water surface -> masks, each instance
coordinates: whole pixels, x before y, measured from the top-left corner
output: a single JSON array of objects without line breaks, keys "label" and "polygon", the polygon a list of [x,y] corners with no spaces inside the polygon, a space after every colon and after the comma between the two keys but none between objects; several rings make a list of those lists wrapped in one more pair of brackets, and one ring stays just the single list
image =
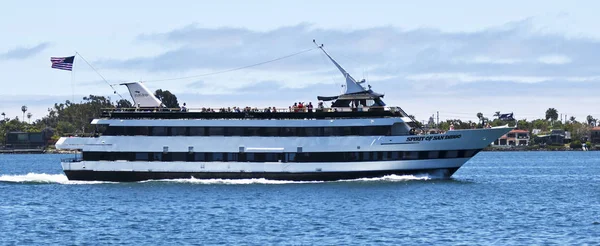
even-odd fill
[{"label": "water surface", "polygon": [[448,180],[425,176],[387,176],[382,178],[327,182],[295,182],[260,180],[199,180],[195,179],[122,183],[67,181],[60,168],[60,159],[72,155],[0,155],[0,241],[2,245],[27,244],[95,245],[100,244],[156,245],[173,244],[245,244],[260,245],[283,244],[323,244],[330,245],[353,244],[435,245],[446,244],[598,244],[600,240],[600,152],[481,152]]}]

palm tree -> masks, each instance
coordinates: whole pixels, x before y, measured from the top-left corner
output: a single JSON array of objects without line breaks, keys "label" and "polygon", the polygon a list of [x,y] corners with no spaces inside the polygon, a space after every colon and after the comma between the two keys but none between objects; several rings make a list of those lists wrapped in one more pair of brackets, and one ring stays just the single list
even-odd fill
[{"label": "palm tree", "polygon": [[482,127],[484,123],[483,122],[483,114],[480,112],[478,112],[476,116],[477,116],[477,117],[481,123]]},{"label": "palm tree", "polygon": [[497,117],[499,118],[501,113],[500,111],[496,111],[494,115],[492,116]]},{"label": "palm tree", "polygon": [[2,112],[1,114],[3,117],[3,121],[7,120],[6,119],[6,117],[4,116],[6,116],[5,112]]},{"label": "palm tree", "polygon": [[573,124],[574,123],[576,122],[576,117],[572,116],[571,115],[570,120]]},{"label": "palm tree", "polygon": [[29,113],[27,113],[28,122],[30,125],[31,116],[32,118],[32,114],[30,111]]},{"label": "palm tree", "polygon": [[21,108],[21,110],[23,113],[23,119],[22,117],[23,121],[25,117],[25,113],[28,109],[27,106],[23,105]]},{"label": "palm tree", "polygon": [[546,120],[550,120],[555,121],[558,119],[558,111],[554,108],[549,108],[546,112]]},{"label": "palm tree", "polygon": [[592,123],[596,120],[592,117],[594,116],[588,115],[586,118],[586,119],[588,123],[588,125],[592,125]]}]

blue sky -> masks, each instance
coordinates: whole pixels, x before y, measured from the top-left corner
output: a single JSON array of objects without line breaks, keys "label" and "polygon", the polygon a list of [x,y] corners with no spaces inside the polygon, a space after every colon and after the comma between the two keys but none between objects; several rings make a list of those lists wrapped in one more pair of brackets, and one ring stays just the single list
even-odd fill
[{"label": "blue sky", "polygon": [[[316,50],[273,63],[229,73],[179,80],[156,82],[150,81],[209,73],[268,60],[314,47],[312,39],[324,44],[329,53],[356,78],[366,78],[375,91],[385,94],[387,105],[399,105],[422,121],[439,110],[441,119],[451,118],[474,119],[478,111],[489,117],[496,111],[513,112],[517,118],[542,118],[547,107],[554,107],[561,113],[583,120],[588,113],[600,119],[600,68],[597,61],[600,53],[599,1],[503,1],[497,2],[465,1],[277,1],[105,1],[94,3],[71,1],[26,3],[4,2],[0,19],[0,82],[0,110],[12,118],[21,115],[20,106],[27,105],[36,118],[42,117],[53,104],[92,94],[119,97],[78,57],[73,72],[50,69],[50,56],[72,56],[76,50],[93,64],[110,83],[138,80],[146,81],[149,88],[170,90],[192,107],[247,106],[270,106],[285,107],[296,101],[316,101],[316,96],[337,95],[344,79],[328,61]],[[116,87],[119,93],[129,100],[125,88]]]}]

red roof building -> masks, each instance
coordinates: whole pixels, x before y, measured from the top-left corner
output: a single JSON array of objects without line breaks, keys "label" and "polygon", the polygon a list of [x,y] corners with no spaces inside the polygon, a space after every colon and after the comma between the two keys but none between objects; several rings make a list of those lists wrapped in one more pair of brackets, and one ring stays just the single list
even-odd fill
[{"label": "red roof building", "polygon": [[514,129],[509,132],[498,139],[494,141],[493,145],[500,146],[525,146],[529,145],[530,137],[530,135],[528,131],[524,130],[520,130]]}]

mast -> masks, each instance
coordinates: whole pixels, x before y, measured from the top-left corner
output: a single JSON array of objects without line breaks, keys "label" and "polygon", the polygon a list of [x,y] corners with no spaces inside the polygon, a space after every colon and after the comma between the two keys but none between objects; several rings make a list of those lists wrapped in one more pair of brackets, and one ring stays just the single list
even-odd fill
[{"label": "mast", "polygon": [[313,43],[315,43],[319,49],[321,49],[324,53],[339,70],[346,79],[345,94],[348,94],[362,92],[366,91],[360,84],[331,57],[323,48],[324,44],[318,45],[314,39],[313,38]]}]

